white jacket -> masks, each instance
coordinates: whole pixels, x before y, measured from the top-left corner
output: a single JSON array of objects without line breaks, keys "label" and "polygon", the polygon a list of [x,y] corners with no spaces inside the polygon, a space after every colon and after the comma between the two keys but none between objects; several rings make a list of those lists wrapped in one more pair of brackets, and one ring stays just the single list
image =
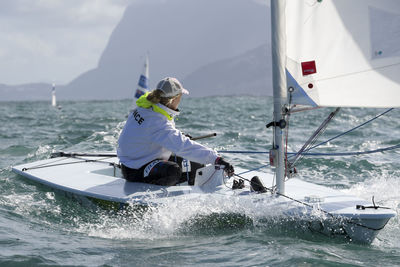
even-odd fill
[{"label": "white jacket", "polygon": [[[167,117],[157,112],[154,112],[152,108],[144,108],[138,107],[130,113],[126,123],[120,136],[118,142],[117,154],[121,163],[130,168],[137,169],[150,162],[156,159],[168,160],[172,153],[175,153],[176,155],[194,162],[205,164],[214,163],[218,156],[217,152],[191,140],[175,128],[174,120],[168,120]],[[172,117],[179,114],[179,112],[174,111],[163,105],[157,104]]]}]

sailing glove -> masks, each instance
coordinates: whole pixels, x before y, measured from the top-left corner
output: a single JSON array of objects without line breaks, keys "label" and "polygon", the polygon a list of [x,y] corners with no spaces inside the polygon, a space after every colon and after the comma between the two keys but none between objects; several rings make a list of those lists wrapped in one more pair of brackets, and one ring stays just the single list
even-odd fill
[{"label": "sailing glove", "polygon": [[234,169],[232,165],[225,161],[222,157],[218,157],[215,162],[216,165],[223,165],[225,168],[225,170],[227,174],[229,177],[233,175],[234,173]]}]

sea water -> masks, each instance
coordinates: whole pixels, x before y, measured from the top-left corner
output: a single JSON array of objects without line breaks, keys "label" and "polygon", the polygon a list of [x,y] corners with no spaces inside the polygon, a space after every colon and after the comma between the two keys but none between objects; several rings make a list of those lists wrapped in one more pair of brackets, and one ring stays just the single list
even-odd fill
[{"label": "sea water", "polygon": [[[187,201],[171,201],[160,207],[151,207],[146,210],[129,209],[122,212],[110,211],[30,181],[13,173],[11,166],[48,158],[52,152],[60,151],[81,152],[115,151],[118,137],[130,108],[131,100],[112,101],[60,102],[62,109],[51,107],[50,102],[0,102],[0,266],[235,266],[400,266],[400,217],[392,218],[371,245],[356,244],[346,239],[331,238],[311,231],[293,222],[284,222],[273,219],[274,210],[263,211],[252,205],[210,197]],[[234,166],[249,169],[262,167],[269,173],[267,153],[227,153],[222,151],[253,151],[266,152],[271,148],[272,130],[264,125],[272,121],[272,97],[228,97],[183,98],[180,116],[176,119],[177,128],[195,137],[216,132],[216,137],[200,140],[202,144],[217,150]],[[382,153],[343,157],[323,156],[304,157],[296,166],[301,179],[334,188],[370,200],[373,196],[377,205],[386,206],[400,212],[400,150],[393,150]],[[360,128],[309,151],[328,153],[366,151],[392,146],[400,143],[400,111],[396,109]],[[318,126],[333,109],[325,108],[316,110],[291,114],[289,123],[288,152],[297,151]],[[329,125],[317,144],[361,124],[387,109],[343,108]]]}]

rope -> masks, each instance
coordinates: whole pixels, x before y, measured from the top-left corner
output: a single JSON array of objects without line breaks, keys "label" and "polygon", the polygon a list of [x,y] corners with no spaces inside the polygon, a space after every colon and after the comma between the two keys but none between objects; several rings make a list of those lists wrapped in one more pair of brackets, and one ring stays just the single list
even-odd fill
[{"label": "rope", "polygon": [[[352,156],[359,155],[370,154],[388,151],[391,150],[399,149],[400,148],[400,144],[384,148],[366,151],[351,152],[335,153],[310,153],[306,152],[302,154],[305,156],[342,156],[340,157],[347,156]],[[240,153],[259,154],[265,154],[270,153],[267,151],[218,151],[218,153]],[[269,166],[269,164],[266,164],[256,168],[250,169],[244,172],[240,173],[240,175],[243,174],[255,171]],[[289,154],[292,157],[298,153],[296,152],[288,152],[288,156]]]},{"label": "rope", "polygon": [[[400,148],[400,144],[384,148],[366,151],[351,152],[335,153],[310,153],[306,152],[302,154],[305,156],[352,156],[359,155],[370,154],[388,151],[391,150],[399,149]],[[240,153],[259,154],[265,154],[270,153],[267,151],[218,151],[218,153]],[[240,173],[240,175],[258,170],[264,168],[268,167],[270,164],[266,164],[256,168],[250,169],[244,172]],[[297,152],[287,152],[289,153],[287,154],[292,156],[288,158],[290,158],[297,154]]]},{"label": "rope", "polygon": [[270,153],[267,151],[238,151],[232,150],[234,151],[225,150],[216,151],[219,153],[244,153],[255,154],[259,154]]},{"label": "rope", "polygon": [[[327,143],[342,136],[351,132],[375,120],[393,110],[395,108],[390,108],[382,113],[359,125],[334,137],[320,143],[305,150],[303,155],[312,156],[349,156],[367,154],[382,152],[395,149],[400,148],[400,144],[384,148],[367,151],[350,152],[336,153],[306,153],[309,151],[317,147]],[[236,151],[222,150],[217,153],[240,153],[259,154],[263,154],[270,153],[267,151]],[[298,152],[288,152],[289,155],[294,155],[298,154]]]},{"label": "rope", "polygon": [[328,117],[327,117],[313,134],[306,142],[294,157],[294,160],[288,165],[293,168],[297,161],[302,159],[304,155],[303,154],[304,152],[310,150],[308,149],[314,145],[316,141],[322,133],[324,133],[329,123],[336,115],[339,112],[340,108],[336,108],[336,110],[330,113]]},{"label": "rope", "polygon": [[[382,152],[396,149],[400,148],[400,144],[396,144],[398,145],[391,146],[389,147],[372,150],[367,151],[349,152],[345,152],[327,153],[304,153],[304,155],[311,156],[352,156],[357,155],[370,154]],[[295,153],[288,153],[291,154],[297,154]]]},{"label": "rope", "polygon": [[[73,164],[82,163],[93,162],[102,163],[106,163],[112,166],[114,166],[118,167],[119,165],[115,163],[103,161],[101,161],[108,158],[106,158],[99,160],[92,160],[80,158],[73,156],[68,156],[70,157],[79,160],[79,161],[70,162],[60,163],[53,164],[53,163],[42,164],[38,165],[28,168],[23,168],[22,171],[26,171],[28,170],[44,168],[49,167],[59,166]],[[61,159],[56,161],[56,162],[61,161],[66,159],[64,158]],[[68,157],[67,155],[66,157]]]},{"label": "rope", "polygon": [[390,108],[384,112],[365,122],[353,128],[338,135],[332,138],[318,144],[314,146],[309,148],[306,152],[319,146],[327,143],[342,136],[355,130],[365,125],[382,116],[393,110],[394,110],[394,108]]},{"label": "rope", "polygon": [[[326,153],[311,153],[307,152],[303,153],[303,155],[310,156],[352,156],[356,155],[369,154],[387,151],[396,149],[400,148],[400,144],[395,145],[387,147],[373,150],[366,151],[346,152]],[[266,151],[216,151],[219,153],[239,153],[258,154],[267,154],[270,152]],[[288,155],[295,155],[298,153],[296,152],[288,152]]]},{"label": "rope", "polygon": [[269,164],[265,165],[255,168],[242,172],[238,175],[240,175],[251,172],[264,168],[269,166]]}]

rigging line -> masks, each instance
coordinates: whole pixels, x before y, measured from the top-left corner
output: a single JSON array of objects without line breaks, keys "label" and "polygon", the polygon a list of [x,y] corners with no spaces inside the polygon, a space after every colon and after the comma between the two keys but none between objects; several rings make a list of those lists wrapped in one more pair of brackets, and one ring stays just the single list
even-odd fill
[{"label": "rigging line", "polygon": [[[392,150],[399,148],[400,148],[400,144],[398,144],[392,146],[378,149],[365,151],[350,152],[346,152],[326,153],[316,153],[304,152],[303,155],[306,156],[345,156],[350,155],[348,156],[355,155],[370,154],[382,152]],[[267,154],[270,152],[266,151],[218,151],[218,153],[247,153],[252,154],[250,153],[256,154],[254,153],[261,154]],[[296,152],[288,152],[288,155],[292,155],[289,158],[293,157],[298,153]],[[254,170],[260,169],[260,168],[269,166],[269,164],[268,164],[256,169]]]},{"label": "rigging line", "polygon": [[46,167],[47,165],[52,164],[55,162],[59,162],[65,160],[66,160],[66,158],[62,158],[60,159],[59,159],[53,162],[49,163],[44,163],[28,168],[23,168],[22,171],[28,170],[30,169],[34,169]]},{"label": "rigging line", "polygon": [[[295,202],[299,204],[301,204],[312,209],[316,209],[329,216],[334,219],[338,218],[342,219],[348,223],[356,225],[370,230],[378,231],[382,229],[383,229],[386,224],[384,226],[380,228],[374,228],[355,222],[348,219],[342,216],[336,215],[324,210],[319,207],[314,206],[294,198],[281,193],[277,192],[271,188],[266,187],[262,184],[258,184],[259,186],[272,193],[272,194],[276,194],[280,196],[284,197]],[[236,174],[232,174],[238,177],[251,183],[252,182],[248,179]],[[380,208],[382,207],[377,206],[375,207]],[[387,207],[383,207],[381,208],[386,208]]]},{"label": "rigging line", "polygon": [[293,114],[295,113],[309,111],[323,108],[321,107],[307,107],[294,109],[296,105],[295,105],[290,109],[289,114]]},{"label": "rigging line", "polygon": [[[325,133],[327,127],[328,121],[327,124],[319,131],[311,142],[302,153],[299,158],[298,161],[299,161],[303,160],[304,156],[305,156],[304,151],[308,151],[308,148],[312,147],[317,141],[322,134],[323,136],[323,133]],[[293,167],[294,167],[294,162],[292,163]]]},{"label": "rigging line", "polygon": [[43,164],[28,168],[22,168],[22,171],[26,171],[28,170],[44,168],[58,166],[73,164],[80,163],[94,162],[101,163],[106,163],[110,165],[114,165],[116,163],[105,162],[107,161],[95,160],[91,160],[80,158],[74,157],[72,158],[76,159],[80,161],[69,162],[53,164],[47,163],[49,164]]},{"label": "rigging line", "polygon": [[289,133],[290,120],[292,101],[292,94],[294,89],[289,89],[289,100],[288,107],[287,111],[285,115],[286,115],[287,126],[285,130],[286,132],[285,136],[286,140],[285,145],[284,163],[285,171],[285,176],[288,176],[289,169],[291,168],[290,164],[288,161],[288,156],[287,156]]},{"label": "rigging line", "polygon": [[325,131],[328,124],[336,115],[339,112],[340,108],[336,108],[333,112],[331,112],[328,116],[317,129],[306,142],[297,153],[294,157],[294,159],[290,164],[289,166],[292,167],[296,164],[296,162],[302,158],[302,153],[309,150],[308,149],[309,147],[314,145],[314,144],[319,136]]},{"label": "rigging line", "polygon": [[213,178],[215,174],[218,170],[219,169],[215,169],[211,176],[203,183],[203,185],[207,183]]},{"label": "rigging line", "polygon": [[[228,175],[228,179],[224,179],[225,177],[225,172],[224,171],[222,175],[224,176],[224,178],[223,176],[223,182],[226,188],[231,189],[233,188],[229,186],[228,187],[227,182],[230,177]],[[216,171],[212,174],[214,175]]]},{"label": "rigging line", "polygon": [[[396,149],[400,148],[400,144],[396,144],[398,145],[391,146],[389,147],[372,150],[367,151],[351,152],[346,152],[328,153],[303,153],[304,156],[352,156],[357,155],[370,154],[382,152]],[[297,153],[288,153],[294,155]]]},{"label": "rigging line", "polygon": [[311,142],[308,144],[303,145],[304,149],[302,152],[301,150],[294,154],[293,156],[289,157],[290,158],[294,157],[295,158],[290,165],[292,167],[294,167],[295,163],[299,161],[303,160],[304,156],[304,151],[308,151],[306,150],[311,146],[313,146],[318,138],[319,138],[324,131],[325,133],[326,125],[319,129],[313,134],[315,135],[309,138],[312,138]]},{"label": "rigging line", "polygon": [[[109,164],[113,163],[114,165],[114,162],[110,162],[104,161],[102,160],[106,160],[114,157],[110,156],[112,157],[104,156],[102,157],[99,158],[101,159],[89,160],[87,161],[92,162],[98,162],[111,163]],[[71,158],[84,160],[88,160],[87,159],[75,156],[71,156]]]},{"label": "rigging line", "polygon": [[89,161],[77,161],[73,162],[70,162],[54,164],[45,165],[41,166],[37,166],[28,168],[23,168],[22,171],[26,171],[34,169],[38,169],[42,168],[58,166],[73,164],[80,163],[91,162]]},{"label": "rigging line", "polygon": [[325,141],[318,144],[304,151],[306,152],[319,146],[327,143],[344,135],[361,127],[384,115],[393,110],[394,110],[394,108],[390,108],[384,112],[365,122],[353,128],[338,135]]},{"label": "rigging line", "polygon": [[[388,113],[393,110],[394,110],[394,108],[390,108],[382,113],[359,125],[353,128],[338,135],[320,143],[305,150],[304,152],[307,152],[317,147],[327,143],[342,136],[359,128],[371,122]],[[255,153],[253,154],[262,153],[268,153],[270,152],[260,151],[228,151],[230,150],[225,151],[221,150],[217,152],[220,153]],[[297,153],[295,152],[288,152],[288,154],[292,154],[294,155]],[[308,155],[310,155],[311,154],[305,153],[303,154]],[[357,153],[359,152],[355,152],[353,153]]]},{"label": "rigging line", "polygon": [[267,165],[263,165],[259,167],[248,170],[240,173],[238,174],[240,175],[251,172],[264,168],[269,166],[271,164],[265,164]]},{"label": "rigging line", "polygon": [[90,154],[92,153],[82,153],[76,152],[78,153],[73,152],[69,153],[70,152],[56,152],[51,154],[51,155],[53,158],[58,157],[73,157],[77,156],[94,157],[105,157],[109,158],[116,157],[118,156],[114,153],[103,153],[105,154],[100,153],[96,154],[97,153]]},{"label": "rigging line", "polygon": [[238,153],[238,154],[242,153],[257,154],[261,154],[270,153],[267,151],[236,151],[234,150],[232,151],[227,150],[223,151],[225,150],[216,151],[219,153]]},{"label": "rigging line", "polygon": [[[114,167],[114,168],[116,167],[121,168],[120,164],[118,163],[106,161],[102,161],[105,160],[112,158],[110,157],[106,156],[108,157],[104,157],[100,159],[92,160],[84,159],[86,158],[72,157],[72,158],[76,159],[80,159],[85,162],[90,162],[105,163],[109,165]],[[114,170],[115,172],[115,169]]]}]

